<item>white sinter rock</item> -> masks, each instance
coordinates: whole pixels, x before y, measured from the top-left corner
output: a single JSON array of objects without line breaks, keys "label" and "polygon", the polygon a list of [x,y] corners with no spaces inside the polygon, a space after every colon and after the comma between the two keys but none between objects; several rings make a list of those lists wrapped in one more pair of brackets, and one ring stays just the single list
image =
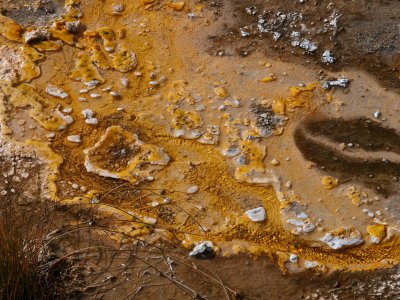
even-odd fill
[{"label": "white sinter rock", "polygon": [[342,227],[334,231],[329,232],[324,236],[320,240],[326,244],[331,248],[335,250],[359,245],[364,242],[360,232],[356,228],[352,227]]},{"label": "white sinter rock", "polygon": [[198,243],[197,243],[195,247],[193,249],[189,254],[189,256],[197,257],[198,258],[211,258],[215,255],[214,246],[213,242],[209,241],[202,241]]},{"label": "white sinter rock", "polygon": [[67,137],[67,140],[74,143],[80,143],[82,142],[81,137],[80,135],[71,135]]},{"label": "white sinter rock", "polygon": [[93,110],[89,109],[83,109],[85,110],[81,110],[83,111],[81,112],[85,119],[88,119],[93,118],[94,114]]},{"label": "white sinter rock", "polygon": [[322,55],[322,62],[327,64],[331,64],[335,62],[336,60],[336,59],[333,55],[333,53],[329,50],[325,50],[323,54]]},{"label": "white sinter rock", "polygon": [[46,87],[46,92],[51,95],[55,97],[62,98],[60,99],[65,99],[69,97],[68,93],[67,93],[63,90],[57,87],[53,86],[50,86]]},{"label": "white sinter rock", "polygon": [[266,220],[266,212],[264,208],[265,207],[259,207],[247,211],[245,212],[248,218],[254,222],[262,222]]}]

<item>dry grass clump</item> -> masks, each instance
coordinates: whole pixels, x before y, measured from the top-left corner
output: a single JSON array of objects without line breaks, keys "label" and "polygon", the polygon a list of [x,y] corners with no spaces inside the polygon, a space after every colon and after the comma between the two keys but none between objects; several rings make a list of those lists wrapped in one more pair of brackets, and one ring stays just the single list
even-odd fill
[{"label": "dry grass clump", "polygon": [[[73,263],[68,260],[57,260],[58,258],[54,251],[54,244],[46,242],[52,227],[52,219],[54,216],[54,206],[49,204],[44,204],[40,202],[32,203],[28,206],[21,206],[17,204],[14,197],[2,197],[0,205],[0,299],[63,299],[68,298],[70,291],[63,288],[72,277],[71,275]],[[54,265],[52,261],[58,261]]]},{"label": "dry grass clump", "polygon": [[[157,243],[148,243],[140,238],[134,238],[115,229],[122,224],[129,225],[132,221],[105,219],[98,215],[96,203],[90,207],[78,205],[64,206],[51,202],[31,201],[20,201],[23,195],[17,193],[0,199],[0,299],[74,299],[78,298],[95,299],[103,298],[120,299],[156,299],[154,295],[167,295],[165,299],[206,299],[211,287],[216,298],[235,299],[240,295],[224,284],[221,279],[215,272],[188,256],[187,251],[182,250],[178,241],[160,237]],[[155,224],[153,230],[157,229]]]}]

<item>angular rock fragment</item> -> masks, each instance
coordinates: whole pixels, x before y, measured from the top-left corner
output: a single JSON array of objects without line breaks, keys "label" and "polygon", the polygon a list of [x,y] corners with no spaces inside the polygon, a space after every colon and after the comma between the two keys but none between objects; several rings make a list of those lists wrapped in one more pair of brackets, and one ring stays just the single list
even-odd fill
[{"label": "angular rock fragment", "polygon": [[326,244],[331,248],[335,250],[343,249],[344,248],[356,246],[362,244],[364,241],[360,232],[354,227],[341,227],[338,229],[330,232],[320,239],[322,242]]},{"label": "angular rock fragment", "polygon": [[24,42],[28,44],[29,43],[35,42],[48,40],[50,37],[50,32],[46,29],[37,29],[33,30],[25,32],[24,37]]},{"label": "angular rock fragment", "polygon": [[214,257],[215,255],[214,246],[213,242],[209,241],[202,241],[197,244],[189,254],[189,256],[191,256],[202,259],[209,259]]},{"label": "angular rock fragment", "polygon": [[322,55],[322,62],[328,64],[333,64],[336,60],[336,59],[333,55],[333,53],[329,50],[325,50],[323,54]]},{"label": "angular rock fragment", "polygon": [[50,86],[46,87],[46,92],[51,95],[55,97],[62,98],[60,99],[65,99],[69,97],[68,93],[67,93],[63,90],[57,87],[53,86]]},{"label": "angular rock fragment", "polygon": [[76,21],[66,22],[65,25],[66,28],[69,32],[74,33],[78,32],[80,30],[81,26],[82,26],[80,21],[78,20]]},{"label": "angular rock fragment", "polygon": [[71,135],[67,137],[67,140],[74,143],[78,143],[78,144],[82,142],[81,136],[79,135]]},{"label": "angular rock fragment", "polygon": [[322,87],[327,90],[328,89],[335,87],[340,87],[345,88],[349,85],[350,81],[349,79],[345,78],[341,78],[334,80],[330,80],[323,83]]},{"label": "angular rock fragment", "polygon": [[322,178],[322,182],[326,189],[330,190],[338,186],[339,182],[339,180],[331,176],[325,176],[323,177]]},{"label": "angular rock fragment", "polygon": [[263,206],[246,211],[245,213],[250,220],[254,222],[262,222],[266,220],[266,212]]},{"label": "angular rock fragment", "polygon": [[386,236],[386,227],[385,225],[377,224],[375,225],[371,225],[367,227],[367,231],[370,235],[370,238],[371,242],[377,244],[381,242]]},{"label": "angular rock fragment", "polygon": [[312,223],[310,219],[290,219],[286,221],[288,222],[286,223],[296,226],[296,229],[291,232],[295,234],[306,233],[310,233],[314,231],[316,227],[314,223]]},{"label": "angular rock fragment", "polygon": [[304,39],[300,44],[299,46],[305,50],[312,53],[313,52],[315,52],[318,48],[318,46],[314,43],[306,39]]}]

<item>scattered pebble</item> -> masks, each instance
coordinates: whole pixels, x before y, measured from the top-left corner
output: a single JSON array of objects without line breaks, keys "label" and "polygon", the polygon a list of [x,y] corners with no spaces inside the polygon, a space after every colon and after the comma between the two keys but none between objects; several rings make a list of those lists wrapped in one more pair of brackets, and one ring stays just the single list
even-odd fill
[{"label": "scattered pebble", "polygon": [[129,79],[125,77],[122,77],[120,80],[122,85],[127,88],[128,86],[129,88],[130,83]]},{"label": "scattered pebble", "polygon": [[71,113],[72,112],[72,108],[71,107],[67,107],[62,110],[64,113]]},{"label": "scattered pebble", "polygon": [[374,118],[379,119],[381,116],[382,115],[380,111],[375,111],[373,114]]},{"label": "scattered pebble", "polygon": [[340,87],[345,88],[349,85],[350,81],[349,79],[345,78],[339,78],[339,79],[327,81],[323,83],[322,87],[327,90],[328,89],[335,87]]},{"label": "scattered pebble", "polygon": [[206,259],[213,258],[215,255],[214,246],[213,242],[209,241],[203,241],[198,243],[197,243],[193,249],[189,254],[189,256],[191,256],[202,259]]},{"label": "scattered pebble", "polygon": [[386,227],[385,225],[377,224],[378,225],[373,225],[367,226],[367,231],[370,235],[371,242],[377,244],[381,242],[386,236]]},{"label": "scattered pebble", "polygon": [[263,206],[246,211],[245,213],[250,220],[254,222],[262,222],[266,220],[266,212]]},{"label": "scattered pebble", "polygon": [[280,165],[280,163],[277,159],[273,159],[270,161],[271,165],[276,166]]},{"label": "scattered pebble", "polygon": [[74,143],[80,143],[82,142],[81,137],[80,135],[71,135],[67,137],[67,140]]},{"label": "scattered pebble", "polygon": [[330,50],[325,50],[323,54],[322,55],[322,62],[328,64],[333,64],[336,60],[336,58],[335,58]]},{"label": "scattered pebble", "polygon": [[46,29],[34,29],[36,30],[27,31],[25,32],[24,37],[24,42],[28,44],[29,43],[39,41],[48,40],[50,37],[50,32]]},{"label": "scattered pebble", "polygon": [[83,111],[81,112],[85,119],[89,119],[93,117],[94,115],[94,114],[93,110],[89,109],[83,109],[85,110],[81,110]]},{"label": "scattered pebble", "polygon": [[91,125],[97,125],[98,123],[98,119],[96,118],[89,118],[85,120],[85,123]]},{"label": "scattered pebble", "polygon": [[289,259],[290,262],[294,263],[298,262],[298,256],[295,254],[290,254]]},{"label": "scattered pebble", "polygon": [[325,187],[329,190],[334,188],[338,186],[339,182],[339,180],[331,176],[326,176],[322,177],[322,182]]},{"label": "scattered pebble", "polygon": [[78,20],[79,21],[66,22],[65,25],[66,28],[69,32],[74,33],[78,32],[81,26],[81,22]]},{"label": "scattered pebble", "polygon": [[318,46],[314,43],[308,40],[309,39],[304,39],[300,44],[299,46],[305,50],[312,53],[313,52],[315,52],[318,48]]},{"label": "scattered pebble", "polygon": [[112,7],[112,13],[116,15],[120,15],[125,9],[124,5],[122,4],[114,4]]},{"label": "scattered pebble", "polygon": [[309,269],[314,268],[318,266],[318,262],[314,261],[310,261],[306,260],[304,264],[305,268]]},{"label": "scattered pebble", "polygon": [[53,86],[47,86],[45,90],[46,90],[47,93],[55,97],[62,98],[60,99],[65,99],[69,97],[68,93],[67,93],[63,90],[57,87]]},{"label": "scattered pebble", "polygon": [[120,94],[114,91],[110,91],[110,95],[111,95],[115,98],[119,98],[122,96]]},{"label": "scattered pebble", "polygon": [[192,186],[186,190],[186,193],[190,194],[194,194],[195,193],[199,190],[198,186],[194,185],[195,186]]},{"label": "scattered pebble", "polygon": [[49,133],[48,132],[47,137],[48,139],[52,139],[57,135],[53,132]]},{"label": "scattered pebble", "polygon": [[159,86],[159,82],[154,80],[152,81],[151,82],[150,80],[149,85],[153,87],[158,87]]},{"label": "scattered pebble", "polygon": [[320,240],[326,244],[331,248],[335,250],[359,245],[363,243],[364,241],[360,232],[356,228],[352,227],[342,227],[338,229],[328,233],[323,237]]}]

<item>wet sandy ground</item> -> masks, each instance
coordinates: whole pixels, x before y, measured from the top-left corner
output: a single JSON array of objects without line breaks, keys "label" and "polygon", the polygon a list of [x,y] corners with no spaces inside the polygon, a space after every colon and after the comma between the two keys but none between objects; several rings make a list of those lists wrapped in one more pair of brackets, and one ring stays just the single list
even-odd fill
[{"label": "wet sandy ground", "polygon": [[[109,205],[131,212],[145,224],[135,224],[133,237],[156,239],[160,232],[171,234],[190,250],[197,241],[212,239],[223,256],[234,256],[229,259],[217,258],[209,262],[228,285],[237,287],[248,299],[280,299],[324,296],[328,299],[358,297],[368,299],[379,297],[395,298],[399,288],[396,284],[396,271],[346,274],[309,280],[309,274],[283,276],[281,270],[296,272],[310,267],[319,274],[337,269],[356,270],[393,267],[399,257],[397,232],[399,211],[398,202],[398,138],[399,118],[397,57],[398,53],[397,18],[398,2],[336,2],[331,5],[325,1],[283,4],[277,1],[188,3],[181,10],[156,2],[136,4],[126,3],[122,13],[112,14],[114,3],[101,3],[104,9],[83,0],[79,7],[84,14],[79,18],[86,27],[74,37],[75,42],[56,51],[49,51],[55,44],[35,45],[46,57],[38,62],[42,75],[32,81],[42,105],[35,113],[61,111],[75,120],[60,132],[51,127],[51,121],[34,115],[40,126],[31,119],[31,114],[22,95],[37,95],[30,88],[20,96],[18,87],[3,87],[7,119],[1,130],[10,127],[13,133],[8,143],[25,143],[28,138],[50,143],[50,150],[41,145],[56,175],[49,180],[55,184],[50,191],[57,200],[72,203],[101,200],[105,214],[115,216],[116,212],[108,209]],[[334,252],[320,242],[321,236],[341,226],[356,227],[363,242],[362,246]],[[77,58],[82,50],[92,55],[95,77],[107,81],[89,92],[79,93],[84,87],[72,73],[80,67]],[[126,71],[105,50],[107,46],[136,52],[139,65]],[[63,12],[59,3],[38,4],[36,11],[41,26]],[[24,2],[16,2],[17,10],[8,3],[3,13],[25,26],[35,24],[25,17]],[[266,207],[267,221],[259,224],[250,222],[243,212],[259,206]],[[323,81],[332,78],[351,78],[349,87],[325,90],[321,86]],[[67,92],[70,96],[62,101],[45,94],[49,83]],[[151,152],[150,165],[142,168],[143,161],[128,165],[128,158],[147,151]],[[273,265],[265,258],[254,260],[237,257],[238,252],[260,256],[264,253],[277,260]],[[337,60],[331,64],[321,63],[322,55],[329,48]],[[90,117],[81,113],[85,109],[91,109],[98,124],[93,127],[87,122]],[[289,254],[298,255],[300,263],[289,263]],[[13,48],[16,43],[1,39],[4,45]],[[220,298],[220,287],[208,297]],[[377,282],[367,287],[361,284],[372,279]],[[122,83],[122,77],[129,79],[129,88]],[[107,36],[114,32],[118,38],[109,40]],[[368,226],[382,230],[377,235]],[[114,225],[117,230],[127,231],[123,226]],[[317,50],[309,51],[312,44],[318,45]],[[144,177],[147,181],[133,189]],[[173,289],[171,298],[179,297]],[[70,141],[78,136],[81,142]],[[293,31],[300,33],[299,41]],[[30,143],[32,149],[40,144]]]}]

